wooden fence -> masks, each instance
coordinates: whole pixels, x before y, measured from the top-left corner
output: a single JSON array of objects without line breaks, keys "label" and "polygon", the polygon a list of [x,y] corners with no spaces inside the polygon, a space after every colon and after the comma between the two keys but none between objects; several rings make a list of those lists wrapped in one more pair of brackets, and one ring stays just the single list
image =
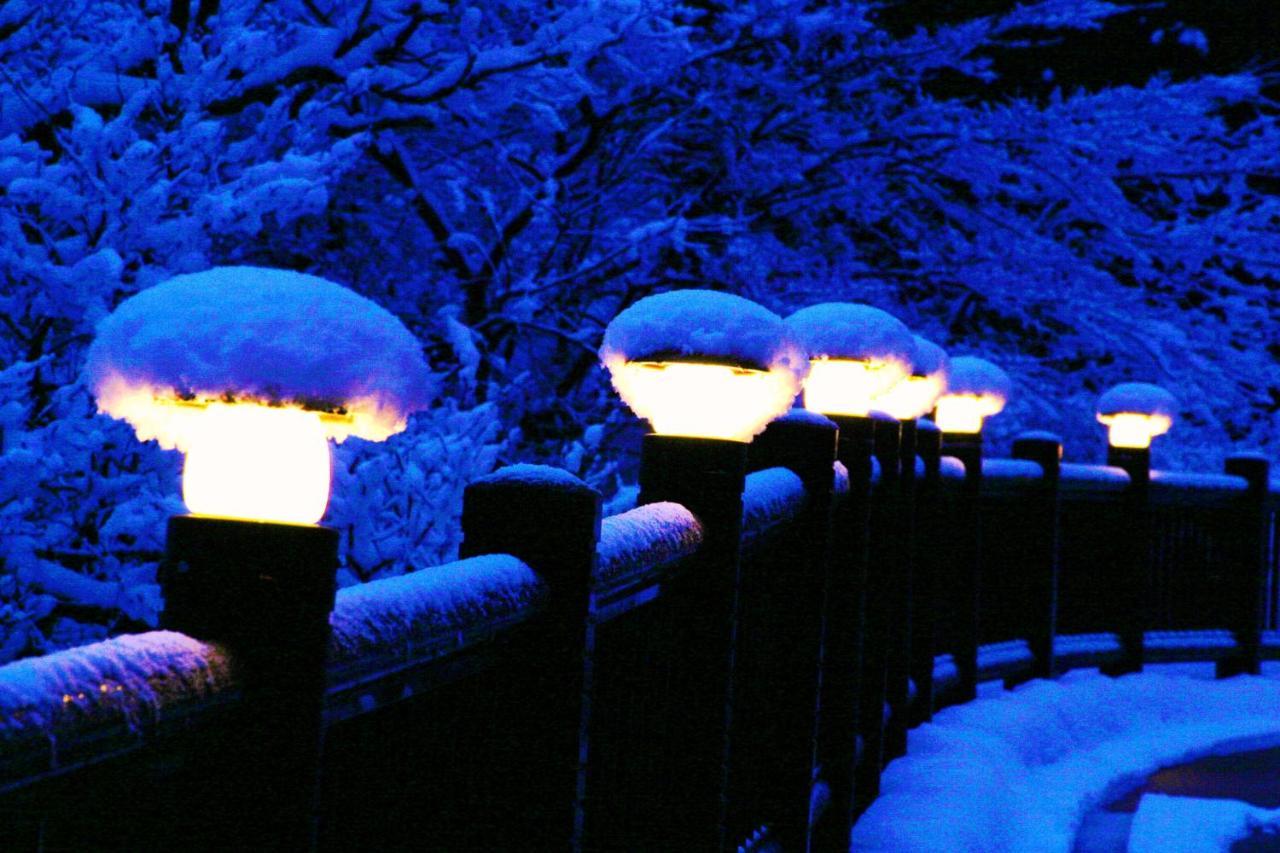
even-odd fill
[{"label": "wooden fence", "polygon": [[[751,445],[740,499],[729,461],[648,448],[640,507],[602,519],[598,494],[563,472],[520,465],[473,484],[465,496],[463,560],[340,591],[332,613],[320,772],[273,773],[287,732],[254,719],[284,705],[263,703],[228,649],[167,630],[129,636],[0,667],[0,846],[7,850],[293,849],[847,850],[851,821],[875,796],[882,766],[909,747],[909,730],[941,707],[973,698],[978,682],[1002,678],[1008,685],[1088,665],[1121,675],[1152,661],[1212,660],[1222,675],[1258,671],[1261,659],[1280,656],[1276,633],[1277,496],[1264,459],[1232,458],[1222,474],[1150,473],[1062,462],[1057,439],[1036,433],[1015,442],[1013,460],[982,459],[979,442],[869,418],[826,420],[798,414],[775,423]],[[278,803],[293,799],[317,804],[305,826],[260,832]]]}]

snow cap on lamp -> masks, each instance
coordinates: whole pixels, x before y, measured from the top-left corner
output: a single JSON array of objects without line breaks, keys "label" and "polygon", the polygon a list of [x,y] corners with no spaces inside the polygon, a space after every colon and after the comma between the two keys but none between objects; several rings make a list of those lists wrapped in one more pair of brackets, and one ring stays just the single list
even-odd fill
[{"label": "snow cap on lamp", "polygon": [[1001,368],[984,359],[968,356],[951,359],[947,392],[938,400],[936,421],[939,428],[945,432],[962,433],[976,433],[981,431],[984,419],[1003,410],[1011,393],[1012,385],[1010,378]]},{"label": "snow cap on lamp", "polygon": [[873,400],[875,408],[885,412],[900,420],[912,420],[923,416],[932,411],[937,401],[948,389],[950,361],[945,351],[934,343],[918,336],[913,336],[914,347],[912,358],[913,369],[910,375]]},{"label": "snow cap on lamp", "polygon": [[693,289],[661,293],[641,299],[617,315],[606,329],[599,354],[619,395],[637,415],[650,421],[655,433],[749,441],[773,418],[786,411],[797,394],[809,365],[805,353],[778,315],[743,297],[716,291]]},{"label": "snow cap on lamp", "polygon": [[1101,396],[1097,404],[1097,420],[1109,427],[1109,443],[1113,446],[1139,449],[1149,447],[1152,438],[1164,434],[1171,428],[1178,406],[1176,398],[1162,387],[1149,383],[1134,382],[1116,385]]},{"label": "snow cap on lamp", "polygon": [[327,503],[330,471],[327,438],[342,440],[351,435],[378,441],[404,429],[409,413],[429,405],[434,385],[416,339],[392,314],[356,293],[325,279],[286,270],[231,266],[177,276],[127,299],[101,323],[87,357],[85,380],[103,413],[132,423],[140,440],[152,440],[187,453],[183,489],[188,508],[198,514],[298,523],[317,522]]},{"label": "snow cap on lamp", "polygon": [[825,303],[801,309],[786,319],[787,324],[808,351],[811,361],[810,375],[805,384],[805,407],[825,414],[864,416],[871,410],[873,399],[894,386],[911,373],[915,345],[909,329],[890,314],[871,306],[853,303]]}]

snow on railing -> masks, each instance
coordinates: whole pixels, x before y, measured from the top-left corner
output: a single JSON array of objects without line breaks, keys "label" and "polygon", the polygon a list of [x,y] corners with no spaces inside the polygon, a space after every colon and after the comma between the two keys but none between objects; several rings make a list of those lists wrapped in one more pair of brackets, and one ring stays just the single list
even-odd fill
[{"label": "snow on railing", "polygon": [[703,539],[702,525],[690,511],[676,503],[662,502],[634,508],[603,519],[597,551],[599,560],[596,576],[597,586],[606,586],[620,579],[636,575],[695,553]]}]

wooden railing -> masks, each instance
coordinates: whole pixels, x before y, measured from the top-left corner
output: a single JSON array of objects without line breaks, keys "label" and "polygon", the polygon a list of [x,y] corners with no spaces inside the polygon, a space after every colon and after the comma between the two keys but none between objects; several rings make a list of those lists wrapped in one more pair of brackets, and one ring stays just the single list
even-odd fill
[{"label": "wooden railing", "polygon": [[[831,423],[801,416],[777,423],[753,444],[742,508],[741,554],[726,564],[713,517],[699,518],[679,503],[653,503],[600,519],[598,495],[565,473],[529,469],[487,478],[467,490],[462,560],[340,591],[333,611],[322,767],[315,834],[268,839],[271,846],[293,849],[804,849],[847,849],[850,822],[875,796],[881,767],[909,747],[909,729],[943,706],[973,698],[979,681],[1018,682],[1088,665],[1119,675],[1150,661],[1212,660],[1223,675],[1257,671],[1261,658],[1280,656],[1275,634],[1278,497],[1262,461],[1243,459],[1218,476],[1152,472],[1149,482],[1118,468],[1059,463],[1060,444],[1041,434],[1015,444],[1015,460],[979,459],[970,447],[942,457],[938,435],[848,423],[839,445]],[[122,637],[0,667],[0,841],[4,849],[191,849],[260,846],[251,817],[271,802],[245,802],[243,781],[272,760],[273,743],[243,743],[256,703],[228,649],[171,631]]]}]

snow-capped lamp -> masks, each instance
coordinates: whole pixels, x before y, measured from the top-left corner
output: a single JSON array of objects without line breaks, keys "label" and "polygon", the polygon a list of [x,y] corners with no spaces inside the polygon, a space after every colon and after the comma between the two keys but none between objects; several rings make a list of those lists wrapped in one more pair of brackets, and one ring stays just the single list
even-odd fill
[{"label": "snow-capped lamp", "polygon": [[777,315],[741,296],[709,290],[680,290],[654,295],[640,300],[619,314],[606,328],[599,355],[619,395],[637,415],[649,421],[655,434],[748,442],[773,418],[785,412],[799,391],[807,368],[806,356]]},{"label": "snow-capped lamp", "polygon": [[1131,478],[1144,480],[1149,477],[1151,460],[1150,453],[1151,441],[1171,428],[1178,406],[1176,398],[1166,390],[1151,383],[1122,383],[1105,392],[1097,401],[1097,420],[1108,427],[1108,465],[1123,468],[1130,473]]},{"label": "snow-capped lamp", "polygon": [[913,366],[911,374],[873,399],[875,409],[885,412],[902,421],[910,421],[925,416],[933,410],[938,400],[948,389],[949,359],[945,351],[935,344],[919,336],[913,336],[914,346],[911,361]]},{"label": "snow-capped lamp", "polygon": [[1153,438],[1165,434],[1171,428],[1178,404],[1173,395],[1159,386],[1148,383],[1122,383],[1105,392],[1097,401],[1097,420],[1108,427],[1108,443],[1110,447],[1137,449],[1149,448]]},{"label": "snow-capped lamp", "polygon": [[128,299],[100,323],[87,357],[85,380],[102,413],[130,422],[138,437],[184,453],[183,496],[190,513],[169,519],[165,555],[158,574],[165,601],[160,626],[221,644],[231,652],[252,714],[246,714],[246,741],[271,750],[258,783],[270,815],[266,847],[309,837],[325,682],[325,664],[338,558],[338,531],[318,525],[328,501],[331,462],[327,440],[352,436],[381,441],[405,427],[409,413],[429,404],[432,380],[415,337],[390,313],[337,283],[295,272],[244,266],[219,268],[173,277]]},{"label": "snow-capped lamp", "polygon": [[873,400],[910,375],[915,344],[908,328],[888,313],[867,305],[851,303],[824,303],[799,310],[787,318],[786,323],[810,354],[810,369],[804,385],[804,407],[824,415],[866,417],[873,408]]},{"label": "snow-capped lamp", "polygon": [[189,510],[196,515],[313,525],[324,515],[330,487],[329,439],[340,441],[351,435],[379,441],[404,428],[408,413],[427,404],[431,382],[417,341],[393,315],[358,294],[326,280],[289,271],[247,267],[227,267],[174,277],[123,302],[101,325],[87,356],[86,377],[101,412],[132,423],[139,438],[184,452],[183,496]]},{"label": "snow-capped lamp", "polygon": [[1011,389],[1011,382],[1007,374],[997,366],[984,359],[966,356],[951,359],[947,391],[937,400],[935,421],[944,434],[980,434],[986,418],[1001,412],[1006,405]]}]

